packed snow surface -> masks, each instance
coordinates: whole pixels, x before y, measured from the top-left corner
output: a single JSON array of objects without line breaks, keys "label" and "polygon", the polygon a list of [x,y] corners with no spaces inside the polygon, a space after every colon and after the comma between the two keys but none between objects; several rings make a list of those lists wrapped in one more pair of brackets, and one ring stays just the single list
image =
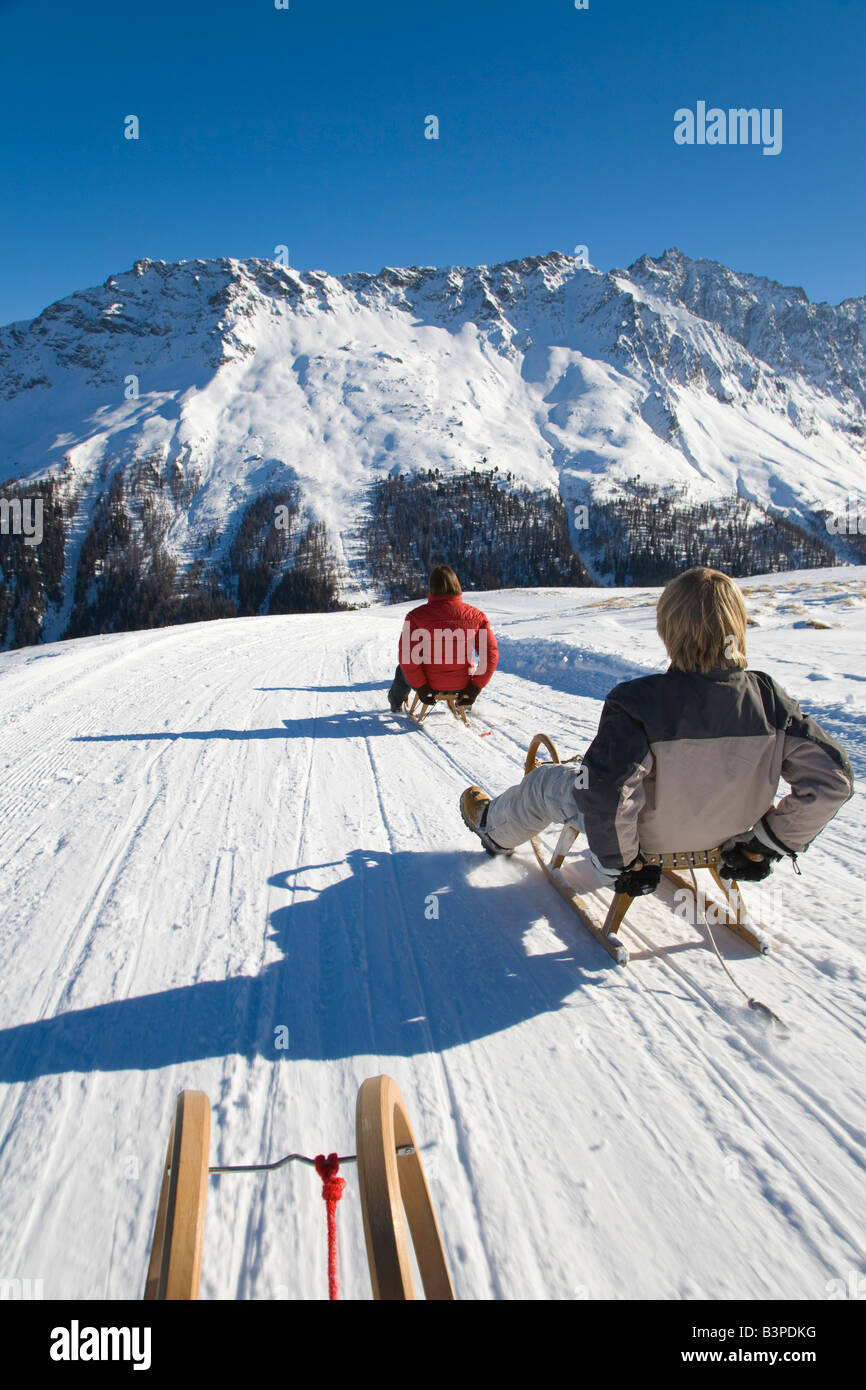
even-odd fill
[{"label": "packed snow surface", "polygon": [[[46,1298],[140,1297],[174,1098],[182,1087],[206,1090],[212,1102],[212,1163],[266,1162],[292,1151],[354,1153],[354,1103],[361,1080],[385,1071],[402,1087],[422,1150],[460,1299],[824,1299],[862,1269],[866,957],[862,904],[863,790],[859,790],[801,861],[801,879],[785,864],[746,897],[773,941],[762,959],[720,926],[719,946],[741,985],[784,1017],[792,1036],[774,1035],[731,986],[696,926],[675,918],[664,893],[633,907],[628,967],[616,967],[544,879],[527,846],[511,859],[489,859],[459,820],[458,795],[473,780],[496,792],[518,779],[530,735],[545,729],[565,754],[583,749],[594,732],[604,694],[616,681],[664,666],[651,590],[538,590],[473,594],[502,639],[502,667],[465,730],[437,709],[423,731],[388,713],[384,697],[405,606],[328,615],[259,618],[110,636],[17,651],[0,657],[0,715],[4,727],[0,843],[5,905],[1,926],[0,1274],[43,1281]],[[787,574],[746,581],[751,665],[768,670],[847,748],[860,779],[866,762],[866,568]],[[293,1165],[270,1174],[211,1179],[202,1293],[207,1299],[321,1299],[327,1294],[324,1207],[313,1171]],[[370,1298],[355,1169],[339,1214],[343,1295]]]}]

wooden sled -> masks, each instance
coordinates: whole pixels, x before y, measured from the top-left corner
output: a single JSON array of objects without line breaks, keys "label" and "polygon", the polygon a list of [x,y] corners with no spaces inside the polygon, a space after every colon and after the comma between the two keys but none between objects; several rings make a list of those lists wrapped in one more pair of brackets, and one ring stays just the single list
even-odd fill
[{"label": "wooden sled", "polygon": [[[736,881],[722,879],[718,871],[722,851],[717,847],[699,851],[674,851],[657,854],[641,852],[641,864],[661,866],[664,876],[679,887],[695,894],[691,882],[679,873],[679,869],[707,868],[725,901],[705,898],[706,904],[714,909],[715,918],[761,954],[768,952],[769,943],[765,935],[750,922]],[[530,841],[539,865],[582,923],[619,964],[627,964],[629,957],[628,949],[617,933],[634,899],[626,893],[615,893],[604,920],[598,920],[561,873],[561,868],[579,833],[575,827],[566,825],[562,829],[553,852],[549,857],[538,835]],[[545,734],[535,734],[525,757],[524,776],[542,764],[537,756],[539,748],[546,748],[553,764],[561,761],[553,741]]]},{"label": "wooden sled", "polygon": [[[454,1294],[428,1185],[404,1101],[395,1082],[386,1074],[365,1080],[360,1089],[356,1108],[357,1152],[361,1200],[373,1296],[380,1300],[408,1300],[416,1298],[403,1211],[404,1207],[426,1298],[453,1301]],[[274,1163],[209,1168],[210,1104],[207,1094],[197,1091],[182,1091],[177,1098],[157,1209],[144,1300],[198,1300],[200,1286],[208,1174],[272,1170],[301,1155],[291,1155]],[[354,1157],[341,1159],[342,1164],[355,1161]]]},{"label": "wooden sled", "polygon": [[[435,692],[435,703],[445,702],[454,718],[460,720],[464,725],[468,725],[466,709],[456,704],[458,692]],[[408,702],[404,702],[404,708],[411,718],[421,725],[434,705],[421,702],[416,691],[410,707]],[[420,712],[416,713],[416,708],[421,705]]]}]

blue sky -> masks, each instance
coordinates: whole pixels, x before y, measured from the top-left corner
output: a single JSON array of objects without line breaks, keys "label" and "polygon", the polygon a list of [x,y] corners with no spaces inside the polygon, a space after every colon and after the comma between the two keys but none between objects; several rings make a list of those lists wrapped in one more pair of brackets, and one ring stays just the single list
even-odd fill
[{"label": "blue sky", "polygon": [[[0,0],[0,176],[2,180],[0,322],[34,316],[48,303],[129,267],[137,259],[272,256],[276,245],[288,245],[293,266],[340,272],[407,264],[479,264],[587,245],[592,263],[606,270],[671,247],[803,287],[812,299],[835,301],[866,293],[863,56],[866,51],[866,0],[593,0],[581,11],[570,0],[290,0],[289,10],[276,10],[273,0],[94,0]],[[783,152],[766,157],[759,146],[676,146],[673,111],[701,100],[711,105],[783,108]],[[140,117],[140,140],[123,139],[123,120],[130,113]],[[439,118],[439,140],[424,139],[425,116]]]}]

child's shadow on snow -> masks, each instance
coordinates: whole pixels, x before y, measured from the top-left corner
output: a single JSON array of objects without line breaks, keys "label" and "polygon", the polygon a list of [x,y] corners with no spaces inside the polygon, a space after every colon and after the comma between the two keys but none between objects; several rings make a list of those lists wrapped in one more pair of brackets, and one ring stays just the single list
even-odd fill
[{"label": "child's shadow on snow", "polygon": [[[596,944],[574,927],[548,953],[528,954],[522,938],[548,908],[561,923],[553,891],[528,861],[491,860],[477,853],[352,851],[337,863],[306,866],[274,875],[268,882],[286,897],[271,915],[269,936],[282,955],[256,975],[193,983],[142,996],[110,1001],[0,1031],[0,1081],[18,1082],[53,1073],[99,1070],[144,1070],[235,1054],[272,1061],[370,1056],[410,1056],[453,1047],[500,1031],[559,1007],[576,989],[608,966]],[[189,959],[190,977],[198,961]]]}]

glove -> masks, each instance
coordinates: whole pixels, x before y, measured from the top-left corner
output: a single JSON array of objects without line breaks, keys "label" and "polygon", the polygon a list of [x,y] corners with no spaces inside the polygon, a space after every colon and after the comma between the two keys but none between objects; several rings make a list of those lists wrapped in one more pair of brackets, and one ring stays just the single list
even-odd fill
[{"label": "glove", "polygon": [[722,846],[722,862],[719,868],[720,877],[739,881],[752,882],[762,881],[770,875],[776,862],[782,858],[781,854],[770,849],[766,842],[753,835],[748,838],[735,839]]},{"label": "glove", "polygon": [[417,689],[416,693],[420,701],[425,705],[434,705],[436,697],[427,681],[423,686]]},{"label": "glove", "polygon": [[472,706],[480,693],[480,689],[470,680],[466,687],[458,694],[456,701],[457,706],[467,708]]},{"label": "glove", "polygon": [[614,890],[619,893],[625,893],[632,897],[640,896],[653,893],[659,886],[661,875],[661,866],[644,866],[639,858],[634,860],[632,865],[623,869],[613,883]]}]

